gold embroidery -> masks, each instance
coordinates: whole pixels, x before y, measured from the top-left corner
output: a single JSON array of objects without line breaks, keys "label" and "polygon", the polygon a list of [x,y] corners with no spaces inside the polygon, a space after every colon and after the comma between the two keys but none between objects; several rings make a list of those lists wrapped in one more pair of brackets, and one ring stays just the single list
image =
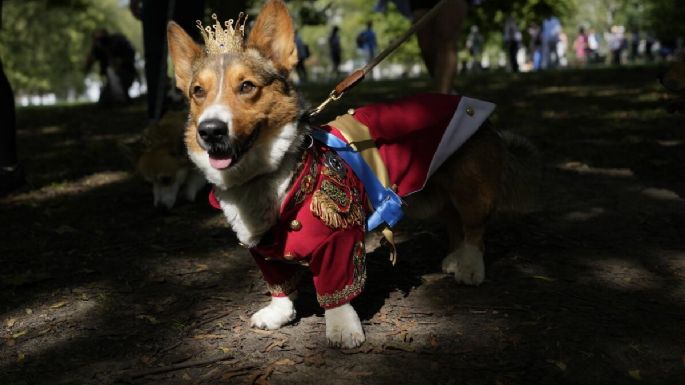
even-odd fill
[{"label": "gold embroidery", "polygon": [[353,252],[352,261],[354,269],[354,273],[353,282],[342,289],[333,293],[327,294],[317,294],[317,300],[322,307],[328,307],[339,304],[343,301],[348,300],[352,297],[356,296],[362,292],[366,281],[365,256],[364,242],[360,241],[355,244]]},{"label": "gold embroidery", "polygon": [[346,186],[340,186],[335,184],[328,180],[324,180],[318,190],[314,192],[310,205],[310,209],[315,216],[321,219],[324,224],[330,228],[335,229],[346,229],[352,226],[357,225],[362,226],[364,219],[364,214],[361,205],[357,202],[352,201],[352,194]]},{"label": "gold embroidery", "polygon": [[[311,160],[306,175],[304,175],[296,192],[292,199],[288,202],[287,207],[288,210],[292,209],[295,205],[300,204],[305,200],[306,196],[312,193],[316,183],[316,177],[318,169],[317,158],[317,153],[315,149],[311,149]],[[302,165],[299,165],[298,170],[294,175],[298,175],[305,163],[304,154],[303,157]]]},{"label": "gold embroidery", "polygon": [[322,167],[322,174],[328,177],[341,184],[344,183],[342,178],[341,175],[337,172],[333,170],[328,167]]},{"label": "gold embroidery", "polygon": [[344,177],[347,170],[340,159],[333,152],[325,152],[324,164],[321,169],[322,181],[320,185],[313,195],[310,205],[310,209],[315,217],[320,218],[325,225],[333,229],[345,229],[355,225],[363,225],[364,219],[364,214],[363,209],[359,201],[355,198],[355,194],[345,182]]}]

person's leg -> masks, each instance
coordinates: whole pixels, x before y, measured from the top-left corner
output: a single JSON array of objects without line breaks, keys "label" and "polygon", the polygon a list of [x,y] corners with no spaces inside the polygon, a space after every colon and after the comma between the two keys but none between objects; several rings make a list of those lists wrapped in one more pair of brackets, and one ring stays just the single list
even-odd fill
[{"label": "person's leg", "polygon": [[[454,0],[445,4],[432,23],[417,32],[418,41],[424,61],[429,72],[434,79],[434,87],[437,92],[446,93],[451,91],[457,72],[457,66],[458,40],[467,11],[468,6],[465,0]],[[423,8],[414,10],[414,19],[417,20],[430,10]]]},{"label": "person's leg", "polygon": [[[434,29],[435,31],[435,24],[429,23],[416,32],[418,43],[423,61],[430,76],[434,77],[435,55],[436,48],[435,47],[436,39]],[[413,17],[415,21],[418,20],[426,14],[429,9],[416,9],[413,13]]]},{"label": "person's leg", "polygon": [[[175,8],[173,14],[173,20],[179,24],[190,36],[197,40],[201,38],[196,22],[198,20],[203,20],[204,12],[204,0],[175,0]],[[227,20],[230,18],[233,19],[237,18],[238,14],[229,14],[222,17]],[[223,15],[219,15],[220,20]]]},{"label": "person's leg", "polygon": [[16,143],[16,121],[14,95],[10,84],[4,72],[1,59],[0,61],[0,115],[2,118],[0,125],[0,195],[8,193],[16,189],[25,183],[23,170],[18,162]]},{"label": "person's leg", "polygon": [[0,116],[2,116],[2,122],[0,125],[0,167],[11,167],[17,165],[16,134],[16,128],[15,105],[13,91],[4,71],[2,61],[0,61]]},{"label": "person's leg", "polygon": [[142,16],[145,64],[145,75],[147,86],[147,100],[148,118],[154,120],[160,120],[162,113],[162,107],[164,96],[165,83],[167,67],[167,56],[165,38],[166,40],[166,24],[169,17],[169,9],[170,3],[165,0],[144,0],[142,8]]},{"label": "person's leg", "polygon": [[519,69],[517,58],[518,50],[519,47],[517,42],[513,41],[509,43],[509,58],[511,66],[512,72],[516,73],[520,70]]}]

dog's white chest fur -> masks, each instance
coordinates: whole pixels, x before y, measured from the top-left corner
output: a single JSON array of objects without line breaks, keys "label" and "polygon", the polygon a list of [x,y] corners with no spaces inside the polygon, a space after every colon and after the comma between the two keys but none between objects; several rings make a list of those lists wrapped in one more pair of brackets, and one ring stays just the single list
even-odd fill
[{"label": "dog's white chest fur", "polygon": [[[293,175],[293,168],[284,167],[273,173],[256,178],[252,181],[238,187],[224,190],[215,189],[215,194],[220,203],[223,212],[229,224],[240,242],[248,247],[256,246],[262,237],[276,222],[291,179]],[[291,163],[284,160],[284,164]]]}]

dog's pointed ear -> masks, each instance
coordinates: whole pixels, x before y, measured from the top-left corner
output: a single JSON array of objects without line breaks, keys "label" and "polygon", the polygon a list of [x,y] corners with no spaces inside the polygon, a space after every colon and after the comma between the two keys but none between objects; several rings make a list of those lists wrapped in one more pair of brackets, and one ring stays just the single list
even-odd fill
[{"label": "dog's pointed ear", "polygon": [[287,8],[282,0],[269,0],[261,10],[256,20],[248,39],[247,47],[256,49],[267,58],[272,60],[277,69],[289,72],[292,70],[297,62],[297,51],[295,43],[295,39],[293,23]]},{"label": "dog's pointed ear", "polygon": [[202,49],[177,23],[170,21],[167,27],[167,38],[170,55],[173,63],[176,82],[177,87],[186,95],[192,75],[192,66],[194,61],[202,55]]}]

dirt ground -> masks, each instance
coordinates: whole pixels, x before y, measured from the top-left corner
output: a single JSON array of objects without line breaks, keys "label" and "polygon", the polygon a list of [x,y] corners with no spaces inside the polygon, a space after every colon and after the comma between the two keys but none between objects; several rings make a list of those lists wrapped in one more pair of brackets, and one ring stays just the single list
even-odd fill
[{"label": "dirt ground", "polygon": [[[664,96],[655,79],[659,68],[639,67],[520,75],[486,74],[459,79],[464,93],[499,103],[493,121],[497,126],[529,137],[541,151],[543,177],[535,211],[523,216],[500,215],[490,224],[486,245],[486,281],[479,287],[463,287],[439,271],[447,247],[441,229],[429,224],[405,223],[400,228],[399,263],[392,268],[382,248],[368,255],[368,288],[354,304],[361,316],[368,342],[356,350],[337,350],[326,348],[324,320],[308,279],[302,282],[296,323],[274,332],[249,329],[248,316],[270,300],[253,261],[227,228],[220,213],[211,210],[203,194],[197,202],[181,204],[166,216],[153,211],[151,189],[129,172],[129,166],[117,149],[116,142],[133,138],[145,125],[143,105],[106,110],[90,106],[20,109],[19,145],[31,185],[24,190],[0,199],[0,384],[449,384],[683,384],[685,374],[685,115],[666,114]],[[343,99],[332,111],[425,89],[425,81],[368,82]],[[303,90],[313,102],[329,91],[329,87],[313,86]]]}]

